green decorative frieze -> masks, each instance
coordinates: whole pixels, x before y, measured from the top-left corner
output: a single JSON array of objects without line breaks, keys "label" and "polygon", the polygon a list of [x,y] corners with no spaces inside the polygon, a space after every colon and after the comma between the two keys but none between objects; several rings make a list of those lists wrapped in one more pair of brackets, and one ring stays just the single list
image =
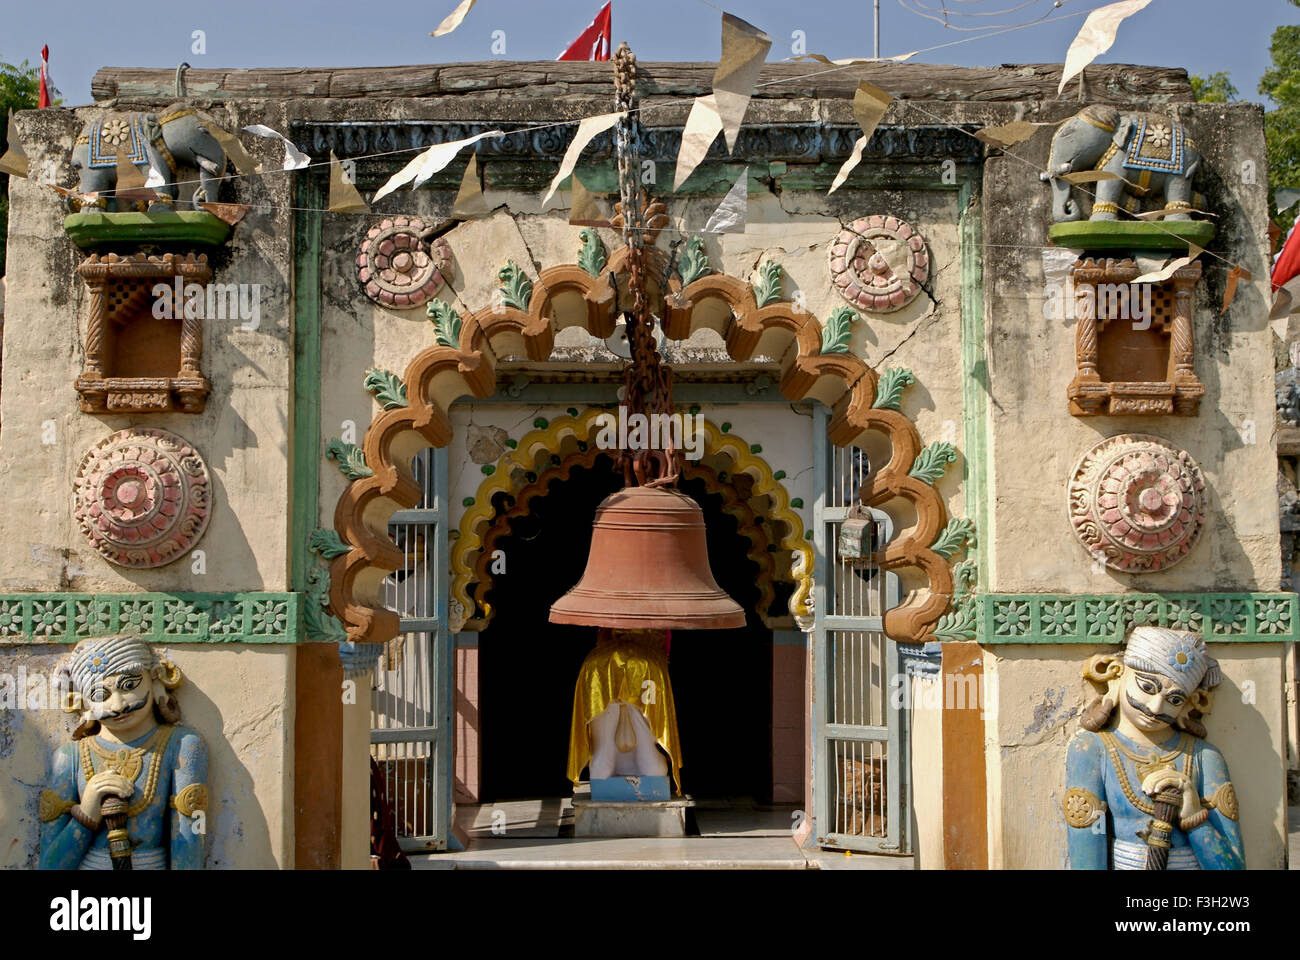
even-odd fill
[{"label": "green decorative frieze", "polygon": [[766,260],[759,266],[759,277],[757,282],[753,284],[756,301],[760,308],[780,299],[783,269],[780,265],[771,260]]},{"label": "green decorative frieze", "polygon": [[953,445],[946,441],[935,441],[918,455],[908,475],[932,485],[942,476],[946,469],[947,464],[954,462],[956,458],[956,451]]},{"label": "green decorative frieze", "polygon": [[695,236],[688,240],[684,256],[678,266],[678,270],[683,286],[687,286],[696,280],[713,272],[705,251],[705,245],[702,238]]},{"label": "green decorative frieze", "polygon": [[607,256],[605,246],[597,232],[593,229],[588,228],[582,230],[579,235],[582,243],[578,257],[578,263],[591,277],[596,277],[605,269],[607,262]]},{"label": "green decorative frieze", "polygon": [[426,315],[432,321],[435,331],[435,344],[442,346],[456,348],[459,344],[462,321],[460,315],[445,301],[437,299],[430,301],[426,309]]},{"label": "green decorative frieze", "polygon": [[334,461],[341,473],[350,480],[373,476],[373,472],[366,463],[363,451],[355,445],[344,442],[338,439],[332,439],[327,445],[325,452],[325,458]]},{"label": "green decorative frieze", "polygon": [[156,593],[105,594],[66,593],[43,594],[0,594],[0,643],[74,644],[90,637],[133,632],[151,643],[298,643],[299,593],[168,594]]},{"label": "green decorative frieze", "polygon": [[527,310],[532,294],[532,283],[522,269],[512,260],[508,260],[505,266],[498,271],[498,278],[505,284],[500,290],[504,303],[508,306],[521,310]]},{"label": "green decorative frieze", "polygon": [[313,532],[309,539],[309,549],[325,559],[333,559],[349,552],[351,548],[334,529],[321,528]]},{"label": "green decorative frieze", "polygon": [[1127,631],[1135,625],[1153,625],[1201,633],[1208,642],[1271,642],[1294,641],[1300,636],[1300,620],[1297,615],[1297,595],[1293,593],[1227,593],[1149,594],[1134,593],[1093,595],[1027,594],[985,594],[979,597],[980,643],[1123,643]]},{"label": "green decorative frieze", "polygon": [[367,372],[363,384],[364,388],[373,395],[384,411],[409,406],[405,385],[398,376],[386,370],[373,368]]},{"label": "green decorative frieze", "polygon": [[915,377],[911,371],[905,368],[897,367],[887,368],[880,376],[878,384],[876,397],[873,403],[873,408],[880,409],[899,410],[900,401],[903,388],[916,382]]},{"label": "green decorative frieze", "polygon": [[931,549],[946,559],[950,558],[962,548],[964,543],[975,544],[976,540],[973,521],[963,518],[952,518],[938,536]]},{"label": "green decorative frieze", "polygon": [[821,354],[839,354],[848,352],[853,325],[858,319],[858,313],[846,304],[834,309],[826,321],[822,334]]}]

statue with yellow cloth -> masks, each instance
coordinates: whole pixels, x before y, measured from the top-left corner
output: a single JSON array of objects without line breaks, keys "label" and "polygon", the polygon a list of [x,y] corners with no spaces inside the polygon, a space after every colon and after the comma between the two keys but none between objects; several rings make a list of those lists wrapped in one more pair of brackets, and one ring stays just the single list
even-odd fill
[{"label": "statue with yellow cloth", "polygon": [[[665,647],[666,633],[662,630],[626,630],[600,627],[596,646],[584,661],[576,684],[568,763],[568,777],[577,787],[584,769],[589,767],[593,799],[667,800],[667,770],[670,761],[673,782],[680,795],[681,752]],[[626,797],[604,792],[614,784],[629,784],[633,793]]]}]

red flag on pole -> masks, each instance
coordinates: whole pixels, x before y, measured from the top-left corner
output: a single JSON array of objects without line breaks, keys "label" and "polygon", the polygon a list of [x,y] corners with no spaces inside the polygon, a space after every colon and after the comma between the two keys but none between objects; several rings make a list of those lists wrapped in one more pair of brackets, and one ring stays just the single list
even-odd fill
[{"label": "red flag on pole", "polygon": [[[1272,285],[1274,289],[1284,286],[1288,281],[1300,274],[1300,230],[1294,224],[1274,265],[1271,278]],[[1300,225],[1299,219],[1296,225]]]},{"label": "red flag on pole", "polygon": [[612,32],[611,21],[612,17],[611,12],[612,0],[609,1],[601,9],[592,22],[578,37],[556,60],[561,61],[606,61],[610,59],[611,36]]},{"label": "red flag on pole", "polygon": [[48,44],[42,47],[42,55],[41,65],[39,73],[39,91],[38,108],[46,108],[51,106],[51,99],[49,89],[48,66]]}]

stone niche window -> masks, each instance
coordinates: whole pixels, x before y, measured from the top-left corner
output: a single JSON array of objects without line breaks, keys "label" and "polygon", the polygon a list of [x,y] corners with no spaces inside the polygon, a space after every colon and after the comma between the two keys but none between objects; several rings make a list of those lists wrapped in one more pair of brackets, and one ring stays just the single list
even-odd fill
[{"label": "stone niche window", "polygon": [[1201,275],[1201,264],[1195,261],[1177,270],[1165,283],[1131,284],[1142,272],[1133,259],[1077,260],[1071,271],[1075,293],[1076,337],[1076,374],[1067,391],[1071,415],[1196,415],[1205,389],[1194,372],[1194,344],[1192,320],[1192,292]]},{"label": "stone niche window", "polygon": [[[202,347],[202,307],[186,316],[186,296],[175,297],[175,290],[193,284],[205,289],[213,274],[205,255],[135,255],[93,254],[77,268],[90,291],[90,315],[85,338],[85,367],[75,383],[83,413],[203,412],[211,386],[200,370]],[[167,297],[155,297],[154,290],[159,283],[171,288]]]}]

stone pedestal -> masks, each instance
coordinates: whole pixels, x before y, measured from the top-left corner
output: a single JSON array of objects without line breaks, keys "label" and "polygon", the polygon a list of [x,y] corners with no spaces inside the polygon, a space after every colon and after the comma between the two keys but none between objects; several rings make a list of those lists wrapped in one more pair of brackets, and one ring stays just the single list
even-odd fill
[{"label": "stone pedestal", "polygon": [[574,797],[574,837],[682,837],[686,835],[685,822],[687,808],[694,806],[693,800],[683,798],[657,802],[639,802],[595,801]]}]

